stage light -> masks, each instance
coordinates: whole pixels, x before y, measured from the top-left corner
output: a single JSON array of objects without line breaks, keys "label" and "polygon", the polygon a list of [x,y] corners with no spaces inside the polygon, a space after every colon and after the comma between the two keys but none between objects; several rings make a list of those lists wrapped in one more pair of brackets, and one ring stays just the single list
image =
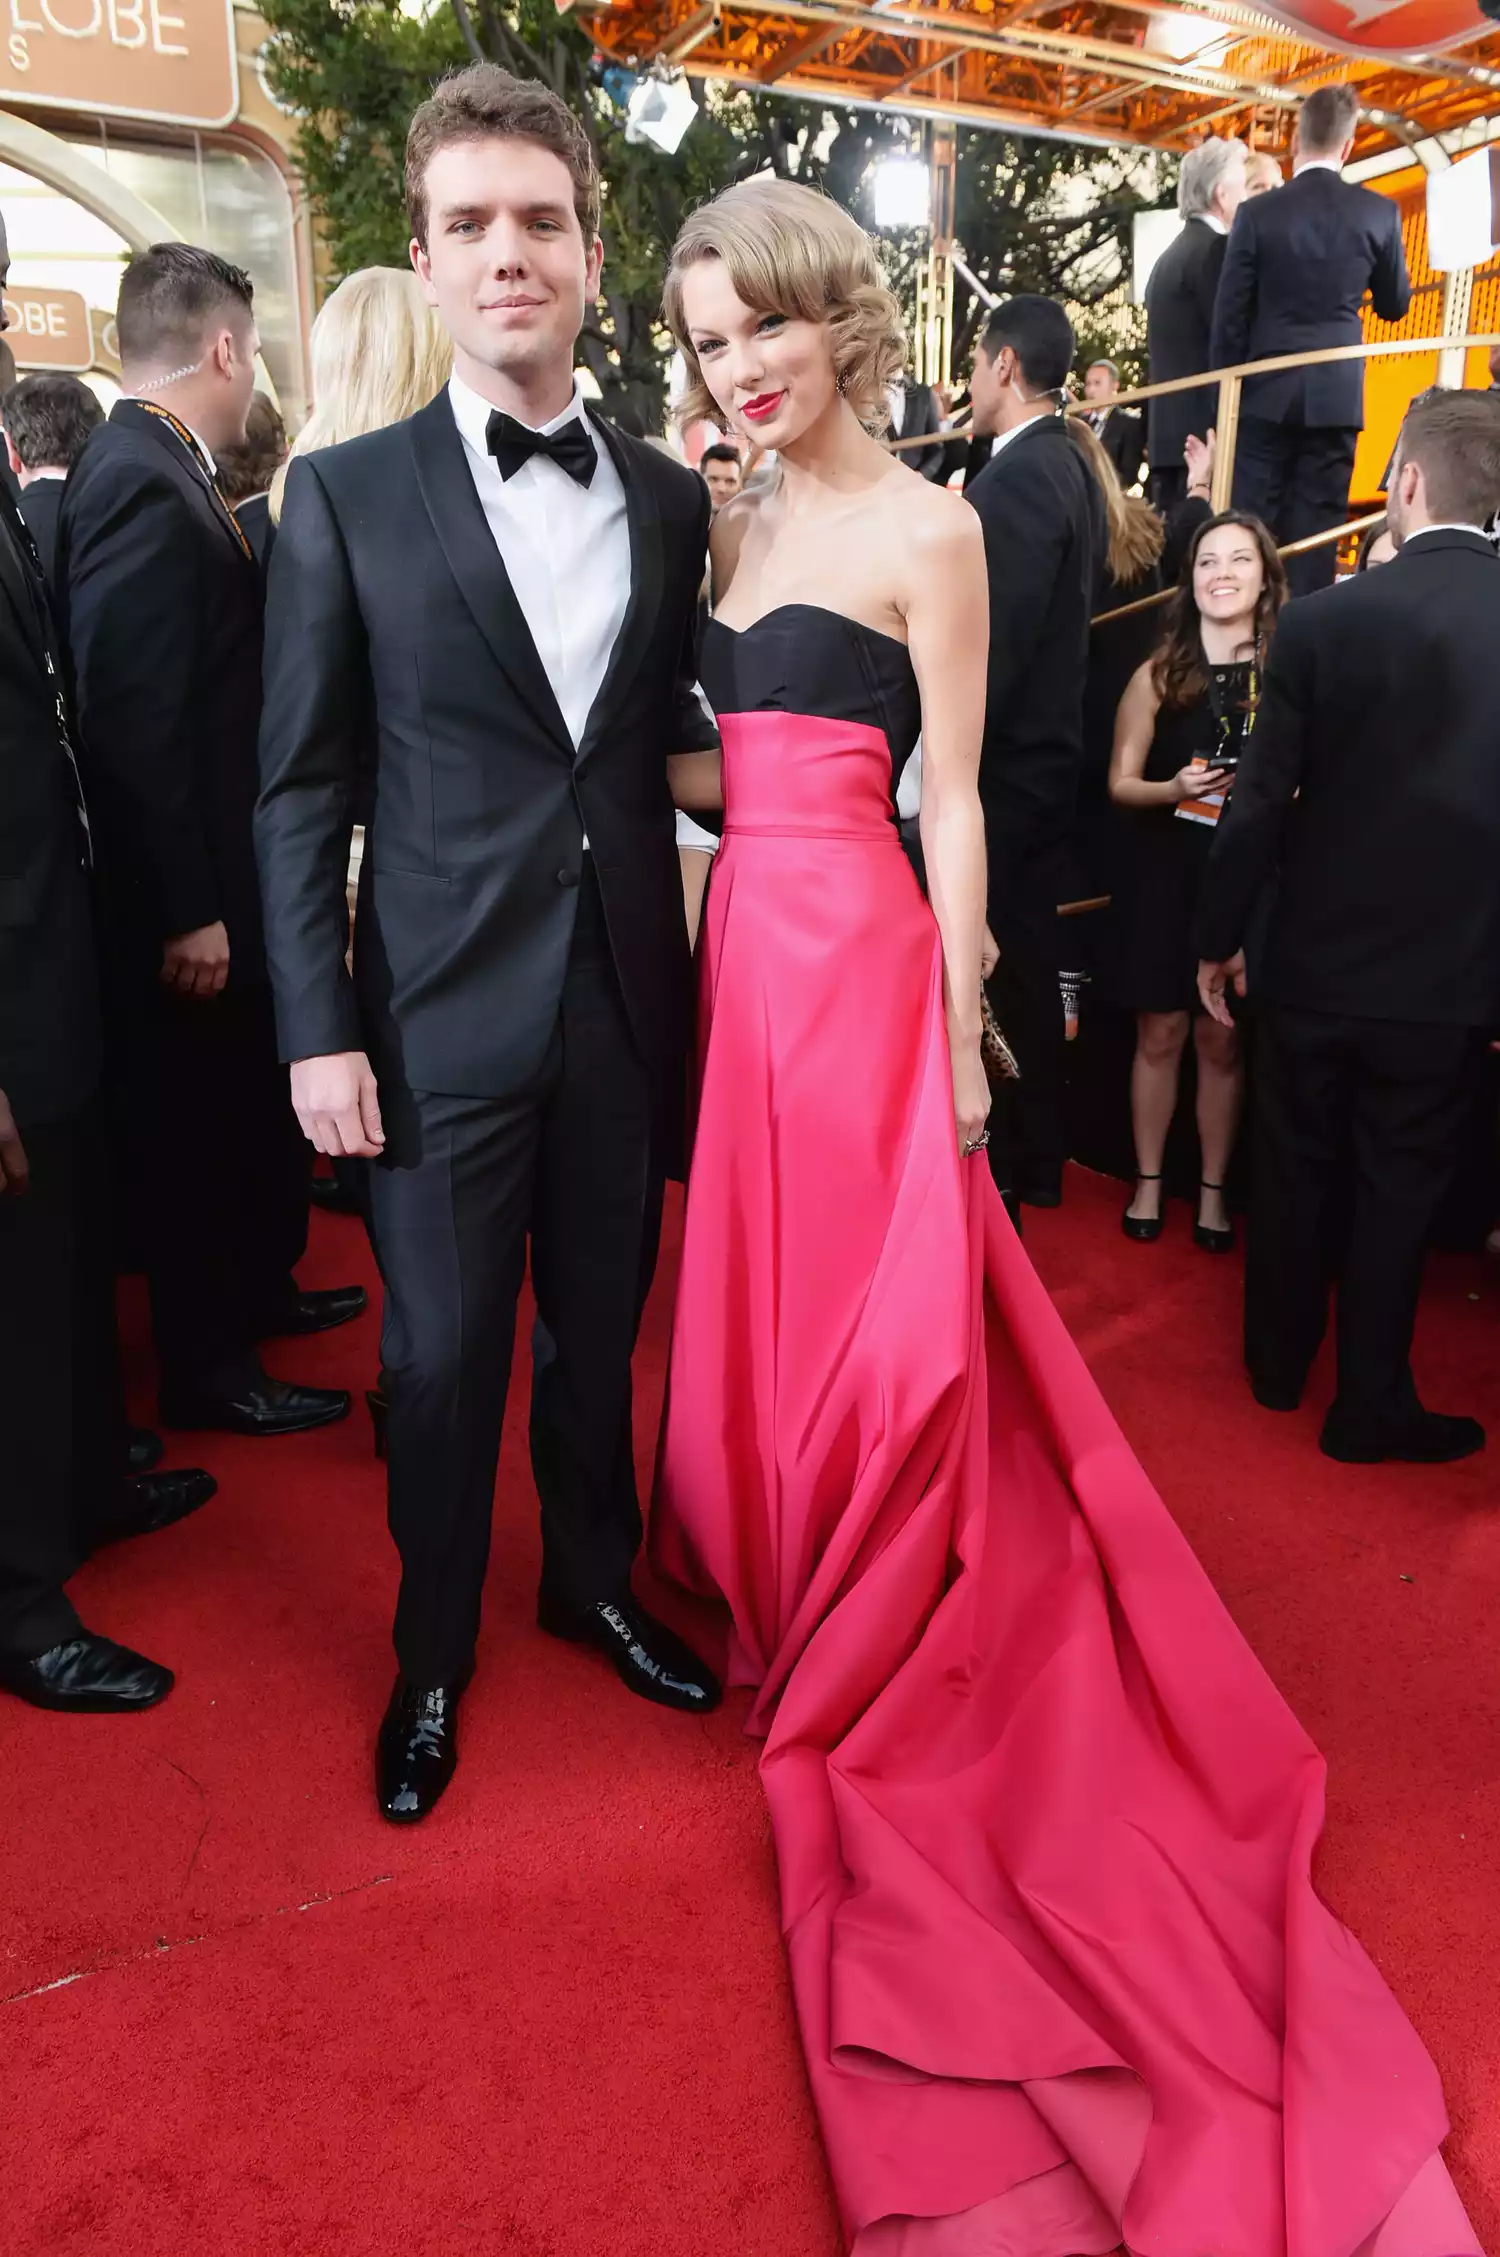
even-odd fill
[{"label": "stage light", "polygon": [[900,157],[883,160],[875,169],[873,183],[874,216],[877,228],[884,231],[900,231],[927,227],[931,217],[931,179],[928,164],[914,158]]},{"label": "stage light", "polygon": [[1152,15],[1148,20],[1144,42],[1146,49],[1180,62],[1203,58],[1210,48],[1223,48],[1229,37],[1225,25],[1205,15],[1175,9],[1168,13]]},{"label": "stage light", "polygon": [[670,78],[650,78],[642,80],[628,97],[626,139],[631,143],[646,142],[668,156],[676,153],[699,108],[683,75]]},{"label": "stage light", "polygon": [[1500,228],[1500,148],[1486,147],[1427,177],[1428,260],[1435,272],[1448,272],[1485,264],[1495,249]]}]

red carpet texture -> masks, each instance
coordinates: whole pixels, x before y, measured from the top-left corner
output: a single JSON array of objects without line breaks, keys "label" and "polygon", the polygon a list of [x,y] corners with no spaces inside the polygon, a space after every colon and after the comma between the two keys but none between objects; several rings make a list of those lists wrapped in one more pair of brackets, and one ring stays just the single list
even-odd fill
[{"label": "red carpet texture", "polygon": [[[640,1705],[592,1658],[544,1640],[529,1620],[539,1552],[524,1446],[524,1369],[507,1426],[480,1671],[465,1704],[461,1773],[433,1819],[404,1834],[378,1820],[371,1795],[373,1734],[388,1692],[395,1569],[365,1417],[299,1442],[170,1436],[173,1460],[209,1463],[221,1494],[181,1528],[101,1556],[75,1585],[86,1619],[177,1668],[172,1700],[142,1719],[57,1719],[0,1701],[0,2150],[7,2158],[0,2252],[35,2257],[836,2257],[838,2238],[789,2010],[768,1835],[741,1701],[701,1721]],[[1062,1212],[1028,1217],[1029,1249],[1134,1445],[1265,1663],[1331,1761],[1331,1804],[1320,1881],[1380,1965],[1438,2058],[1455,2120],[1450,2161],[1479,2233],[1500,2250],[1500,1265],[1450,1257],[1433,1264],[1417,1345],[1418,1380],[1432,1406],[1485,1416],[1495,1438],[1488,1454],[1454,1469],[1336,1468],[1315,1450],[1327,1373],[1294,1418],[1258,1411],[1239,1371],[1239,1264],[1197,1254],[1181,1207],[1155,1249],[1118,1235],[1119,1186],[1072,1171]],[[376,1370],[375,1314],[336,1334],[274,1351],[274,1370],[362,1389]],[[639,1448],[646,1477],[660,1404],[675,1234],[674,1220],[639,1359]],[[305,1282],[374,1281],[358,1225],[320,1217]],[[126,1316],[137,1378],[144,1378],[138,1299]]]}]

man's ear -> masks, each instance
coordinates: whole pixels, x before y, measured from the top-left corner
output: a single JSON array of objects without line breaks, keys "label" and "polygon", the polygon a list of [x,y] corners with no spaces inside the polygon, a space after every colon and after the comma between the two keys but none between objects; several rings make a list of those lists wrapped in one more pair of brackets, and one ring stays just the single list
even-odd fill
[{"label": "man's ear", "polygon": [[10,436],[4,433],[6,453],[12,475],[18,478],[22,475],[24,466]]}]

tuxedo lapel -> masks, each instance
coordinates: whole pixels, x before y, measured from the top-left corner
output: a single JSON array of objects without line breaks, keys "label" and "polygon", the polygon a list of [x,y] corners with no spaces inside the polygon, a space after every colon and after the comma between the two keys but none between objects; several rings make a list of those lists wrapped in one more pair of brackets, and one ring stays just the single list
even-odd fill
[{"label": "tuxedo lapel", "polygon": [[607,447],[624,487],[631,557],[631,588],[625,616],[579,747],[578,760],[586,758],[624,696],[644,656],[661,597],[663,578],[662,530],[659,509],[646,470],[637,453],[604,417],[589,413],[597,442]]},{"label": "tuxedo lapel", "polygon": [[572,759],[572,740],[477,494],[446,389],[412,419],[410,427],[418,483],[440,545],[466,603],[493,656],[535,719]]}]

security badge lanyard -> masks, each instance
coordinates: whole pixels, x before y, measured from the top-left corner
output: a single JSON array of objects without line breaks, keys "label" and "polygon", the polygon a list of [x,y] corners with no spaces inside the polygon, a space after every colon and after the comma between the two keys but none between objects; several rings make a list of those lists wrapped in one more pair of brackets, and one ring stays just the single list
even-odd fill
[{"label": "security badge lanyard", "polygon": [[223,516],[246,559],[254,563],[254,553],[248,538],[206,463],[201,446],[187,426],[168,410],[148,400],[137,398],[135,404],[167,424],[184,446]]}]

